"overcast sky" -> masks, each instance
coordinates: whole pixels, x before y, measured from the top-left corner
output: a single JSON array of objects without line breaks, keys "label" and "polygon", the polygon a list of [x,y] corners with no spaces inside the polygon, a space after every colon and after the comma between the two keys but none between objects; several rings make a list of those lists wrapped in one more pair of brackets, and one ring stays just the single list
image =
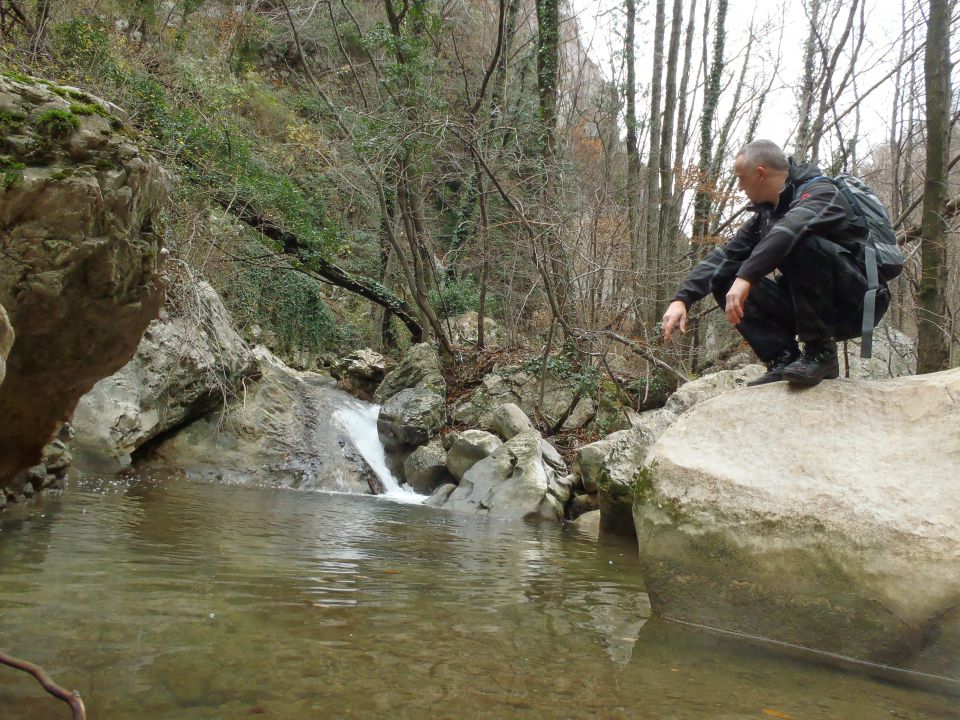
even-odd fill
[{"label": "overcast sky", "polygon": [[[803,47],[808,25],[802,3],[795,0],[784,2],[754,2],[750,0],[730,0],[727,27],[726,56],[738,73],[740,65],[736,60],[745,46],[751,21],[764,37],[754,55],[764,68],[779,67],[773,88],[768,95],[757,136],[783,143],[795,125],[797,100],[796,88],[801,74]],[[900,3],[880,0],[866,0],[867,34],[858,62],[857,86],[863,91],[873,85],[894,66],[900,48],[892,48],[892,43],[900,34]],[[608,77],[621,72],[619,56],[622,51],[624,17],[622,0],[571,0],[583,35],[592,55]],[[885,142],[889,120],[893,79],[885,83],[864,102],[861,118],[860,147],[862,156],[867,146]],[[655,6],[653,0],[638,8],[637,46],[638,80],[642,87],[649,83],[653,48],[651,37]],[[699,59],[700,39],[693,52],[694,72]],[[698,3],[698,26],[702,25],[703,0]],[[721,108],[721,113],[726,113],[733,90],[726,95],[728,105]],[[690,1],[684,1],[685,11]]]}]

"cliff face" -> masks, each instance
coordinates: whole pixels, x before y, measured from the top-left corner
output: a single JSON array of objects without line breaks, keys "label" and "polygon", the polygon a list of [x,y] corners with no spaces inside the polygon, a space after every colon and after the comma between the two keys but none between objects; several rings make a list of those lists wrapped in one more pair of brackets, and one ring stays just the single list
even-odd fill
[{"label": "cliff face", "polygon": [[116,371],[131,358],[149,321],[157,315],[163,298],[160,268],[162,237],[155,229],[160,211],[170,184],[158,162],[143,156],[130,137],[122,110],[79,91],[35,80],[0,76],[0,305],[6,309],[16,340],[6,360],[6,375],[0,388],[0,488],[23,469],[37,463],[58,422],[69,416],[79,399],[97,380]]}]

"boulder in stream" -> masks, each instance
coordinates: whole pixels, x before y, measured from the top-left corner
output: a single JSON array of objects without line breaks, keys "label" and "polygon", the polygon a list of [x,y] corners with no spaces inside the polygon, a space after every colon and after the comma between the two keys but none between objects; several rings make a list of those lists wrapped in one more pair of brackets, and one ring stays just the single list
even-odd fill
[{"label": "boulder in stream", "polygon": [[834,380],[803,390],[780,383],[729,393],[700,404],[680,418],[654,445],[636,483],[634,514],[645,584],[655,608],[667,616],[874,662],[960,678],[960,483],[960,369],[884,381]]},{"label": "boulder in stream", "polygon": [[[365,459],[348,429],[351,413],[357,415],[373,408],[336,389],[327,376],[290,369],[263,347],[253,350],[263,372],[261,380],[249,386],[244,396],[232,402],[223,410],[195,422],[160,444],[145,465],[183,470],[188,476],[232,482],[316,490],[331,490],[366,494],[384,492],[383,483]],[[375,443],[374,415],[369,415],[370,439]]]},{"label": "boulder in stream", "polygon": [[685,412],[710,398],[746,386],[747,382],[765,371],[760,365],[749,365],[743,368],[709,374],[681,386],[670,398],[663,408],[638,415],[632,428],[615,432],[600,440],[582,447],[577,452],[574,470],[579,473],[583,489],[590,494],[596,493],[596,500],[601,511],[601,530],[632,537],[635,533],[632,510],[635,484],[649,449],[658,437]]},{"label": "boulder in stream", "polygon": [[447,468],[447,453],[443,448],[439,440],[436,440],[417,448],[404,462],[404,478],[407,484],[420,494],[431,494],[437,487],[452,482],[453,478]]},{"label": "boulder in stream", "polygon": [[133,358],[116,373],[99,381],[79,402],[73,417],[75,467],[83,472],[114,473],[130,466],[131,453],[161,434],[219,408],[243,393],[243,384],[260,371],[251,351],[233,328],[231,318],[215,290],[207,283],[185,274],[172,289],[159,319],[150,323]]},{"label": "boulder in stream", "polygon": [[464,474],[459,485],[442,504],[444,508],[460,512],[483,513],[492,517],[519,518],[537,517],[558,520],[563,518],[563,505],[557,497],[562,491],[555,487],[559,481],[555,471],[543,462],[540,434],[532,430],[519,433],[499,447],[491,454],[472,465]]},{"label": "boulder in stream", "polygon": [[6,360],[5,378],[0,389],[0,487],[21,470],[39,463],[44,446],[94,383],[122,367],[132,356],[149,321],[157,316],[163,297],[161,272],[162,244],[159,215],[169,193],[169,178],[158,162],[144,155],[130,137],[124,114],[113,105],[75,89],[65,88],[43,81],[0,75],[0,90],[5,118],[0,150],[5,166],[5,182],[0,182],[0,303],[5,309],[17,338]]},{"label": "boulder in stream", "polygon": [[331,374],[345,385],[348,390],[372,393],[383,380],[387,370],[387,362],[384,356],[364,347],[336,360],[331,369]]},{"label": "boulder in stream", "polygon": [[458,433],[447,453],[447,467],[453,477],[459,482],[464,475],[472,466],[498,449],[503,443],[500,439],[491,433],[480,430],[468,430]]}]

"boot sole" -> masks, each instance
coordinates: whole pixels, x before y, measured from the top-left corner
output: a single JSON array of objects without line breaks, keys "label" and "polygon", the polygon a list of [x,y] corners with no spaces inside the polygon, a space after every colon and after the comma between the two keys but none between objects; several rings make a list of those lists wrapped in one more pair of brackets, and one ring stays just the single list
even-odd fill
[{"label": "boot sole", "polygon": [[815,386],[825,379],[835,379],[839,378],[839,369],[829,372],[821,377],[813,377],[798,375],[785,371],[782,378],[790,383],[807,387]]}]

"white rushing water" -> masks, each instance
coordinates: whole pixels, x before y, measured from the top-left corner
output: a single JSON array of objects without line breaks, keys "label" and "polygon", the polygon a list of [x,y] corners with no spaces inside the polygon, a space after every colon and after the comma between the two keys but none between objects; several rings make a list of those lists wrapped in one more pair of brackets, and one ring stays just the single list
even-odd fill
[{"label": "white rushing water", "polygon": [[380,406],[363,403],[351,399],[335,412],[333,418],[344,428],[357,450],[367,462],[387,490],[379,496],[401,502],[415,504],[423,503],[427,496],[417,494],[408,487],[401,488],[399,482],[390,471],[386,463],[385,452],[377,431],[377,422]]}]

